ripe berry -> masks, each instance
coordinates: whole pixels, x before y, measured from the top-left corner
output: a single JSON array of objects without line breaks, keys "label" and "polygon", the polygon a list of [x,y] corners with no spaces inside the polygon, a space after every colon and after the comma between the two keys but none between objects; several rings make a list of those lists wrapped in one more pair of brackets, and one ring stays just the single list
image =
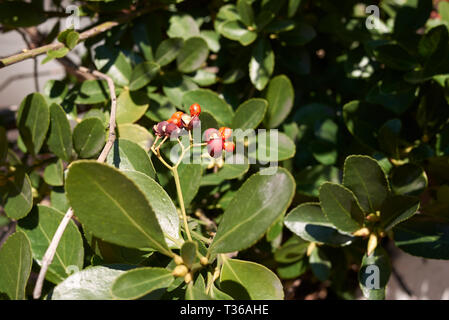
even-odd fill
[{"label": "ripe berry", "polygon": [[233,152],[235,148],[235,144],[233,142],[228,141],[224,142],[224,143],[223,147],[226,152]]},{"label": "ripe berry", "polygon": [[219,132],[223,140],[226,140],[230,138],[232,134],[232,129],[231,129],[227,127],[221,127],[219,130]]},{"label": "ripe berry", "polygon": [[211,139],[207,144],[208,151],[211,157],[217,158],[221,156],[223,148],[223,141],[220,139]]},{"label": "ripe berry", "polygon": [[183,127],[182,126],[182,122],[180,118],[172,118],[174,117],[170,118],[167,122],[169,123],[173,123],[174,124],[179,128]]},{"label": "ripe berry", "polygon": [[201,112],[201,108],[199,104],[195,103],[190,106],[190,115],[193,116],[199,116]]},{"label": "ripe berry", "polygon": [[175,112],[171,117],[171,118],[178,119],[180,120],[184,114],[183,112],[179,111]]},{"label": "ripe berry", "polygon": [[169,123],[167,121],[163,121],[153,126],[153,131],[156,135],[160,136],[160,137],[165,135],[165,131],[167,126]]},{"label": "ripe berry", "polygon": [[179,137],[181,133],[181,132],[180,128],[173,123],[168,123],[165,129],[165,135],[167,136],[171,136],[175,138]]},{"label": "ripe berry", "polygon": [[215,139],[219,139],[221,137],[219,131],[217,129],[213,128],[210,128],[206,130],[203,135],[206,142],[210,142],[208,141]]}]

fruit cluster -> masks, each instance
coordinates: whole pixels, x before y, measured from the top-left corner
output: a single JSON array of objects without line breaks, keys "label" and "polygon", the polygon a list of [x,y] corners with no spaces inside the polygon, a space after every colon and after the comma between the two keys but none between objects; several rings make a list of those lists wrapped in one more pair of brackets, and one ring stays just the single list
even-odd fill
[{"label": "fruit cluster", "polygon": [[154,134],[160,137],[171,137],[169,136],[178,137],[184,134],[183,132],[192,130],[194,128],[198,127],[200,124],[199,116],[201,112],[201,109],[200,105],[195,103],[190,106],[190,116],[180,111],[175,112],[168,121],[163,121],[153,126],[153,130]]},{"label": "fruit cluster", "polygon": [[207,144],[208,152],[212,157],[217,158],[221,156],[223,149],[227,152],[233,152],[235,148],[235,144],[231,141],[227,141],[232,137],[232,129],[226,127],[222,127],[218,130],[214,128],[207,129],[204,133],[204,137]]}]

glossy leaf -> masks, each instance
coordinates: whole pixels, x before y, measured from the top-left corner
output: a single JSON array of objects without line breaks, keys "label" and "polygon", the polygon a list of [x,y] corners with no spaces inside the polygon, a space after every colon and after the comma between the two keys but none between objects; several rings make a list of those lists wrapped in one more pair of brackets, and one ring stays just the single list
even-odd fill
[{"label": "glossy leaf", "polygon": [[44,97],[39,93],[33,93],[26,96],[26,98],[22,101],[17,114],[17,125],[22,139],[29,153],[35,155],[40,151],[46,136],[50,122],[50,111]]},{"label": "glossy leaf", "polygon": [[56,161],[52,163],[51,163],[45,168],[43,177],[45,182],[50,185],[53,186],[62,186],[64,182],[63,179],[63,164],[61,160],[60,159]]},{"label": "glossy leaf", "polygon": [[78,161],[71,164],[66,180],[66,190],[68,198],[77,217],[85,225],[98,237],[115,244],[133,248],[154,248],[167,255],[171,255],[166,243],[154,210],[150,205],[145,195],[130,179],[113,167],[93,161]]},{"label": "glossy leaf", "polygon": [[32,189],[31,182],[29,177],[24,171],[19,169],[14,172],[13,179],[7,182],[7,190],[5,202],[3,204],[4,209],[7,216],[13,219],[20,219],[26,216],[30,211],[32,207],[33,203]]},{"label": "glossy leaf", "polygon": [[118,125],[118,138],[129,140],[137,144],[148,152],[153,142],[153,137],[148,130],[141,126],[137,124],[126,123]]},{"label": "glossy leaf", "polygon": [[130,91],[134,91],[138,90],[147,85],[159,74],[160,67],[157,63],[151,62],[143,62],[135,67],[131,74],[130,78],[129,89]]},{"label": "glossy leaf", "polygon": [[32,263],[32,255],[30,241],[26,235],[22,231],[17,231],[7,239],[0,249],[0,292],[7,295],[9,299],[16,300],[25,300],[25,288],[31,271]]},{"label": "glossy leaf", "polygon": [[95,48],[95,57],[94,61],[96,66],[100,71],[105,73],[111,77],[116,84],[123,86],[128,85],[132,72],[132,68],[130,64],[125,56],[122,52],[110,47],[103,45]]},{"label": "glossy leaf", "polygon": [[194,286],[192,282],[190,282],[187,286],[185,294],[185,300],[196,300],[194,301],[203,300],[213,300],[213,298],[208,295],[202,290]]},{"label": "glossy leaf", "polygon": [[269,42],[264,39],[259,39],[256,43],[252,51],[251,59],[249,65],[249,73],[250,79],[253,84],[259,91],[263,90],[268,83],[273,72],[274,68],[275,61],[274,53]]},{"label": "glossy leaf", "polygon": [[396,225],[412,217],[417,211],[420,205],[419,198],[403,195],[396,195],[390,197],[386,199],[382,206],[381,210],[381,224],[385,231],[388,231]]},{"label": "glossy leaf", "polygon": [[197,257],[198,246],[196,242],[191,241],[187,241],[182,245],[180,253],[185,265],[190,269],[194,263]]},{"label": "glossy leaf", "polygon": [[113,147],[109,153],[107,157],[107,163],[123,171],[126,170],[137,171],[141,172],[145,174],[151,178],[155,179],[156,173],[151,160],[147,152],[136,143],[125,139],[121,138],[115,140]]},{"label": "glossy leaf", "polygon": [[327,280],[330,276],[332,265],[331,261],[329,259],[322,248],[318,247],[315,247],[311,254],[309,258],[309,263],[312,271],[315,276],[322,282]]},{"label": "glossy leaf", "polygon": [[274,273],[264,266],[253,262],[227,258],[223,261],[223,265],[220,277],[220,289],[231,296],[236,299],[255,300],[281,300],[284,298],[284,294],[281,282]]},{"label": "glossy leaf", "polygon": [[248,30],[248,29],[242,22],[235,20],[233,21],[228,21],[223,23],[220,27],[220,31],[223,36],[227,38],[232,40],[239,41],[243,46],[247,46],[252,43],[257,39],[257,33],[253,31]]},{"label": "glossy leaf", "polygon": [[[223,219],[219,225],[217,233],[209,249],[211,253],[223,253],[243,250],[249,247],[259,240],[268,229],[280,216],[284,214],[292,199],[295,187],[295,183],[292,177],[288,171],[279,167],[275,174],[268,175],[270,169],[266,169],[252,176],[243,184],[235,195],[224,214]],[[245,237],[241,237],[244,233]]]},{"label": "glossy leaf", "polygon": [[97,118],[90,118],[82,120],[74,129],[73,134],[73,141],[74,147],[80,158],[90,158],[98,154],[101,150],[105,143],[106,139],[106,135],[105,128],[101,120]]},{"label": "glossy leaf", "polygon": [[232,128],[244,130],[257,128],[262,121],[265,115],[268,106],[268,102],[264,99],[256,98],[252,98],[240,104],[235,113],[232,123]]},{"label": "glossy leaf", "polygon": [[371,213],[379,210],[383,202],[386,198],[389,192],[388,182],[384,172],[379,165],[376,160],[366,156],[357,156],[353,155],[346,158],[344,166],[343,185],[352,190],[359,202],[364,212]]},{"label": "glossy leaf", "polygon": [[147,96],[142,92],[136,92],[125,90],[121,92],[121,93],[117,99],[117,111],[116,118],[117,124],[131,123],[135,122],[141,118],[145,113],[149,106],[149,100]]},{"label": "glossy leaf", "polygon": [[188,110],[191,104],[197,103],[201,105],[202,111],[206,111],[213,115],[216,120],[220,122],[220,125],[230,125],[232,121],[234,113],[231,107],[221,98],[214,92],[210,90],[206,89],[199,89],[190,91],[185,94],[182,99],[182,103],[184,107],[184,110]]},{"label": "glossy leaf", "polygon": [[177,211],[171,199],[167,193],[155,180],[139,172],[133,171],[124,171],[125,174],[136,184],[146,197],[155,214],[160,226],[166,237],[166,241],[169,247],[179,247],[178,243],[173,243],[173,239],[177,241],[181,239],[180,234],[180,223]]},{"label": "glossy leaf", "polygon": [[159,268],[154,268],[147,267],[143,268],[139,268],[128,271],[121,274],[117,277],[112,285],[111,291],[114,298],[117,299],[137,299],[158,289],[167,288],[174,280],[170,270]]},{"label": "glossy leaf", "polygon": [[434,218],[424,217],[418,215],[396,226],[393,230],[395,244],[404,251],[412,255],[432,259],[440,259],[449,260],[449,226],[447,223]]},{"label": "glossy leaf", "polygon": [[[295,155],[296,151],[296,147],[294,143],[288,136],[283,133],[276,130],[271,130],[267,132],[265,131],[258,131],[257,139],[253,138],[249,138],[249,145],[248,156],[257,159],[260,163],[276,162],[283,161],[291,158]],[[257,147],[253,145],[257,142]]]},{"label": "glossy leaf", "polygon": [[351,233],[361,228],[364,220],[364,214],[353,192],[341,185],[333,183],[326,182],[321,187],[319,191],[319,197],[321,206],[328,220],[338,229],[344,232]]},{"label": "glossy leaf", "polygon": [[245,24],[249,26],[253,24],[254,22],[254,13],[253,9],[251,5],[252,1],[248,0],[238,0],[236,5],[237,11],[241,19]]},{"label": "glossy leaf", "polygon": [[421,167],[411,163],[409,163],[398,167],[394,167],[391,172],[390,184],[393,192],[397,194],[417,196],[420,195],[427,186],[428,180],[427,176],[425,172]]},{"label": "glossy leaf", "polygon": [[81,104],[92,104],[104,102],[108,100],[110,96],[109,88],[105,80],[86,80],[80,85],[79,92],[75,100],[76,103]]},{"label": "glossy leaf", "polygon": [[280,75],[273,78],[269,83],[266,94],[265,96],[268,102],[268,108],[267,113],[265,117],[264,123],[267,128],[276,128],[284,121],[291,111],[293,106],[294,100],[294,92],[293,87],[288,77],[284,75]]},{"label": "glossy leaf", "polygon": [[155,57],[156,61],[161,67],[167,65],[176,59],[183,46],[183,42],[182,38],[170,38],[161,42],[159,46],[156,51]]},{"label": "glossy leaf", "polygon": [[189,73],[199,69],[206,60],[209,54],[209,50],[206,41],[199,37],[193,37],[185,41],[184,44],[177,57],[177,62],[178,70],[185,73]]},{"label": "glossy leaf", "polygon": [[285,226],[291,231],[306,241],[322,243],[333,245],[346,245],[353,241],[353,237],[347,234],[340,233],[329,221],[322,210],[319,203],[303,203],[291,211],[284,220]]},{"label": "glossy leaf", "polygon": [[359,273],[359,284],[366,299],[373,300],[381,300],[385,299],[385,289],[391,273],[391,263],[388,254],[382,247],[378,246],[374,252],[369,256],[365,255],[363,258],[361,267]]},{"label": "glossy leaf", "polygon": [[189,15],[186,14],[182,15],[174,15],[170,18],[169,23],[170,25],[167,31],[167,35],[171,38],[182,38],[186,40],[192,37],[198,36],[200,32],[197,24],[193,18]]},{"label": "glossy leaf", "polygon": [[178,171],[184,202],[185,207],[188,208],[191,202],[195,197],[198,192],[200,185],[202,181],[202,174],[203,170],[200,164],[185,164],[181,163],[178,168]]},{"label": "glossy leaf", "polygon": [[[40,264],[49,245],[56,231],[64,216],[64,213],[46,206],[38,205],[32,211],[26,218],[19,221],[19,229],[27,235],[30,240],[34,259]],[[62,236],[57,248],[52,264],[49,267],[46,277],[46,279],[56,284],[62,281],[75,271],[83,269],[83,259],[84,255],[83,240],[76,224],[72,221],[70,221]]]},{"label": "glossy leaf", "polygon": [[60,105],[54,103],[50,105],[50,127],[49,136],[47,142],[49,149],[57,156],[67,162],[69,162],[72,156],[72,150],[73,146],[72,141],[72,134],[70,125],[68,120],[66,114]]},{"label": "glossy leaf", "polygon": [[126,271],[104,266],[93,266],[73,274],[56,286],[51,295],[51,300],[112,300],[113,298],[111,290],[113,284],[117,277],[124,273]]}]

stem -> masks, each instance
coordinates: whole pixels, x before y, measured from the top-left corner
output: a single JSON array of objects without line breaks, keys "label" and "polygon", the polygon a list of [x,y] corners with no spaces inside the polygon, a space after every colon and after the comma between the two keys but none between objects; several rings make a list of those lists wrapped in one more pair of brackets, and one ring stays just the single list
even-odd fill
[{"label": "stem", "polygon": [[177,165],[171,169],[174,177],[177,193],[180,204],[181,209],[184,223],[184,227],[187,235],[187,238],[191,241],[193,240],[192,239],[188,225],[187,221],[187,217],[185,209],[183,196],[178,173],[177,166]]}]

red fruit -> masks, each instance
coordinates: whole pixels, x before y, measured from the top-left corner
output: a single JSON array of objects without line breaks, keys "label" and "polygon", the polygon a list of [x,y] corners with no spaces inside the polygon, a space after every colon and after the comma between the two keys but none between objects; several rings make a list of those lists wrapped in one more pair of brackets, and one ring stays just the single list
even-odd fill
[{"label": "red fruit", "polygon": [[171,136],[175,138],[179,137],[181,131],[174,123],[170,123],[166,125],[165,133],[167,136]]},{"label": "red fruit", "polygon": [[199,116],[201,112],[201,108],[199,104],[195,103],[190,106],[190,115],[193,116]]},{"label": "red fruit", "polygon": [[171,117],[171,118],[178,119],[180,120],[184,114],[183,112],[179,111],[177,112],[175,112]]},{"label": "red fruit", "polygon": [[233,152],[235,148],[235,144],[233,142],[227,141],[223,143],[223,149],[227,152]]},{"label": "red fruit", "polygon": [[207,145],[208,151],[211,157],[217,158],[221,156],[223,148],[223,141],[220,139],[213,139],[209,141]]},{"label": "red fruit", "polygon": [[208,141],[215,139],[219,139],[221,137],[219,131],[217,129],[213,128],[210,128],[206,130],[203,135],[206,142],[210,142]]},{"label": "red fruit", "polygon": [[171,123],[172,123],[176,125],[177,127],[181,128],[182,126],[182,122],[180,118],[172,118],[174,117],[171,118],[166,122]]},{"label": "red fruit", "polygon": [[223,140],[225,140],[229,139],[232,135],[232,129],[231,129],[227,127],[221,127],[219,130],[219,132]]}]

